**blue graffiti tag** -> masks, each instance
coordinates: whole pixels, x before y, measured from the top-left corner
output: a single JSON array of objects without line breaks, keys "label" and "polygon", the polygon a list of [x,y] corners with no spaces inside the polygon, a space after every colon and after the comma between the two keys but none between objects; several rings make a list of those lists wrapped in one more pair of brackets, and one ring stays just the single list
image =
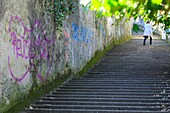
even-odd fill
[{"label": "blue graffiti tag", "polygon": [[83,42],[87,43],[91,42],[91,38],[94,36],[94,32],[86,27],[81,26],[81,27],[77,25],[74,23],[72,23],[72,30],[73,32],[72,37],[74,40]]},{"label": "blue graffiti tag", "polygon": [[102,24],[100,24],[100,32],[101,32],[103,37],[107,36],[106,35],[105,29],[104,28]]}]

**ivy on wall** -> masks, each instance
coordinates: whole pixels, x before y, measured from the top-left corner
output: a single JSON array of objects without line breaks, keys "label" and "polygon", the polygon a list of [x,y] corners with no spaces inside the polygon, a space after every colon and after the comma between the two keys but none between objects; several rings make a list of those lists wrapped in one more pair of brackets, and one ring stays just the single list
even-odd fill
[{"label": "ivy on wall", "polygon": [[52,14],[54,21],[56,30],[61,31],[61,29],[63,25],[63,20],[65,20],[66,16],[73,14],[77,11],[78,7],[77,4],[78,6],[78,0],[48,0],[48,6],[47,11],[51,14]]}]

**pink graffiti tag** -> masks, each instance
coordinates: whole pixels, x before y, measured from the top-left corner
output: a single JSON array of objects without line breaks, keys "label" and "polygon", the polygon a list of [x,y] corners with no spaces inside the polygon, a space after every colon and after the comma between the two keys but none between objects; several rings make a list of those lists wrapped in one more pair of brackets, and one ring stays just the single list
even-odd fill
[{"label": "pink graffiti tag", "polygon": [[[70,37],[70,34],[65,31],[64,30],[65,43],[66,47],[70,46],[69,45],[69,41],[68,41]],[[65,54],[66,58],[66,62],[70,61],[69,60],[69,52],[66,50]]]},{"label": "pink graffiti tag", "polygon": [[[12,43],[14,55],[16,58],[17,59],[20,57],[27,60],[30,60],[30,66],[19,79],[14,74],[11,68],[10,57],[9,55],[8,58],[8,65],[10,73],[12,78],[18,82],[21,82],[26,76],[33,66],[37,66],[36,65],[33,61],[35,60],[33,59],[40,60],[45,60],[47,65],[47,70],[44,78],[41,73],[38,69],[36,70],[38,78],[43,81],[47,79],[50,71],[53,60],[53,56],[49,56],[51,57],[50,59],[49,57],[48,47],[55,47],[54,46],[54,39],[52,38],[46,37],[46,35],[41,24],[38,19],[35,21],[33,27],[30,28],[30,29],[26,27],[21,19],[17,16],[11,16],[11,18],[9,24],[8,32],[10,35],[12,39]],[[19,34],[19,35],[14,31],[10,30],[12,29],[12,25],[17,21],[20,24],[24,31],[23,35]],[[39,29],[40,32],[39,33],[37,36],[36,35],[35,37],[33,32],[37,29]],[[52,48],[52,54],[54,50],[53,48]]]}]

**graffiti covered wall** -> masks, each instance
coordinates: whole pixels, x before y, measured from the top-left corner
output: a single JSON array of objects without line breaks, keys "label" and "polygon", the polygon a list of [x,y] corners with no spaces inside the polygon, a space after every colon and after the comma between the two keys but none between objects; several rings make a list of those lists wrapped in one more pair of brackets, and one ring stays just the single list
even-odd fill
[{"label": "graffiti covered wall", "polygon": [[79,72],[94,55],[96,51],[101,50],[108,46],[111,42],[120,40],[131,36],[131,23],[123,20],[119,24],[115,24],[116,20],[113,18],[105,18],[97,19],[95,16],[95,12],[84,12],[81,6],[77,5],[78,9],[74,14],[67,16],[63,23],[62,32],[56,32],[53,19],[46,10],[46,4],[49,0],[1,0],[0,3],[0,66],[0,112],[7,108],[5,106],[12,106],[12,102],[18,99],[22,99],[22,97],[29,94],[29,90],[34,86],[41,86],[41,84],[47,81],[47,80],[51,82],[57,77],[68,73],[68,70],[71,70],[72,74]]}]

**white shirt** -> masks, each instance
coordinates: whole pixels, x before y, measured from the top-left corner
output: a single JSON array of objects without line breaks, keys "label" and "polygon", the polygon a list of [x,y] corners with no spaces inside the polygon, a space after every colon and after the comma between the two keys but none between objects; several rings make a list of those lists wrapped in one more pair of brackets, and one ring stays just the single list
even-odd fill
[{"label": "white shirt", "polygon": [[150,24],[148,22],[146,25],[145,23],[143,36],[152,36],[152,29]]}]

